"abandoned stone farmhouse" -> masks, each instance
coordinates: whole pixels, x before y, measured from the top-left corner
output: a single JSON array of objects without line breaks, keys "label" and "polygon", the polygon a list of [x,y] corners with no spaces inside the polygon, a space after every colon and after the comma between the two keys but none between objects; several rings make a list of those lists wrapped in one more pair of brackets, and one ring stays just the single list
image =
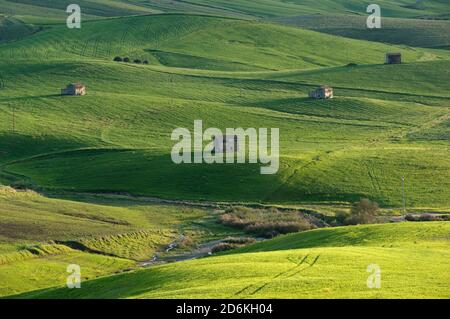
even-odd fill
[{"label": "abandoned stone farmhouse", "polygon": [[398,64],[402,63],[402,58],[401,53],[387,53],[385,59],[385,64]]},{"label": "abandoned stone farmhouse", "polygon": [[312,91],[309,93],[309,97],[319,99],[329,99],[333,98],[333,88],[329,86],[321,86]]},{"label": "abandoned stone farmhouse", "polygon": [[214,136],[214,146],[213,153],[221,153],[238,152],[239,150],[239,137],[236,135],[222,135],[218,136]]},{"label": "abandoned stone farmhouse", "polygon": [[68,84],[66,88],[61,89],[61,95],[65,95],[80,96],[86,95],[86,86],[82,84],[78,83],[70,83],[72,84]]}]

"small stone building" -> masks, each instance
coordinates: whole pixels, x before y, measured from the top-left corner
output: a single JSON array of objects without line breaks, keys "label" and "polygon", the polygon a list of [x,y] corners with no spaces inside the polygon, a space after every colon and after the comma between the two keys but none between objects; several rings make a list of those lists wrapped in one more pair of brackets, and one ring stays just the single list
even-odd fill
[{"label": "small stone building", "polygon": [[61,89],[61,95],[65,95],[80,96],[86,95],[86,89],[85,85],[78,83],[70,83],[72,84],[68,84],[66,88]]},{"label": "small stone building", "polygon": [[329,86],[321,86],[312,91],[309,93],[309,97],[319,99],[329,99],[333,98],[333,88]]},{"label": "small stone building", "polygon": [[213,153],[222,153],[235,152],[239,151],[239,139],[237,135],[223,135],[219,136],[215,136],[214,139],[214,146]]},{"label": "small stone building", "polygon": [[398,64],[402,63],[402,58],[401,53],[387,53],[385,57],[385,64]]}]

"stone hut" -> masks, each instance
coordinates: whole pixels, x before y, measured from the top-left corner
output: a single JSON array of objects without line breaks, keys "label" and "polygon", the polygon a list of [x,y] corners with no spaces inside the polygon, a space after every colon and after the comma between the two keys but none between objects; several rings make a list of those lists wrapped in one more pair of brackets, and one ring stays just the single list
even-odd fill
[{"label": "stone hut", "polygon": [[66,88],[61,89],[61,95],[65,95],[80,96],[86,95],[86,86],[82,84],[78,83],[70,83],[72,84],[68,84]]},{"label": "stone hut", "polygon": [[236,135],[222,135],[218,136],[214,136],[214,146],[213,153],[219,153],[238,152],[239,150],[239,137]]},{"label": "stone hut", "polygon": [[333,88],[329,86],[321,86],[312,91],[309,93],[309,97],[319,99],[329,99],[333,98]]},{"label": "stone hut", "polygon": [[385,64],[398,64],[402,63],[402,58],[401,53],[387,53],[385,57]]}]

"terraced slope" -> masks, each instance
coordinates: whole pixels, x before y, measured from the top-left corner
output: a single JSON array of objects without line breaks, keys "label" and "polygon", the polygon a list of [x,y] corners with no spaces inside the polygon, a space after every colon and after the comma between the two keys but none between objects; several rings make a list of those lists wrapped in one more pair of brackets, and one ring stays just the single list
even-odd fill
[{"label": "terraced slope", "polygon": [[[450,224],[445,222],[409,223],[389,225],[377,225],[315,230],[280,238],[257,244],[246,249],[247,253],[242,250],[232,254],[186,262],[160,266],[149,269],[84,282],[81,289],[70,290],[62,288],[57,288],[33,292],[18,297],[27,298],[289,298],[448,298],[450,294],[448,283],[450,279],[446,270],[448,265]],[[381,268],[381,289],[368,289],[367,281],[370,274],[367,270],[373,263]],[[249,251],[260,251],[253,254]]]},{"label": "terraced slope", "polygon": [[366,25],[367,16],[347,15],[319,15],[305,15],[293,17],[284,17],[273,19],[277,22],[296,26],[335,35],[358,39],[387,43],[398,44],[402,44],[417,47],[443,48],[450,49],[450,20],[444,20],[413,19],[395,18],[382,18],[382,25],[381,29],[368,29]]},{"label": "terraced slope", "polygon": [[[133,2],[156,8],[166,10],[176,9],[181,6],[186,6],[186,3],[198,6],[212,10],[225,10],[233,13],[243,14],[260,17],[290,16],[303,14],[316,13],[328,14],[332,13],[337,14],[350,13],[358,15],[365,15],[367,6],[373,2],[366,0],[362,1],[358,0],[336,0],[332,1],[322,0],[295,0],[287,2],[280,0],[260,0],[256,1],[248,0],[208,0],[172,1],[170,8],[167,1],[148,0],[144,2],[137,0]],[[384,0],[376,2],[383,8],[383,15],[391,17],[420,17],[429,16],[449,18],[449,9],[445,0],[432,0],[428,1],[404,0],[400,2],[392,0]],[[192,7],[191,9],[197,10],[197,8]]]},{"label": "terraced slope", "polygon": [[[46,24],[51,23],[64,24],[68,16],[65,9],[74,1],[60,0],[0,0],[0,13],[8,16],[12,16],[23,21],[30,23]],[[82,9],[82,20],[88,20],[109,17],[114,17],[131,15],[157,13],[160,10],[153,10],[150,8],[132,4],[127,1],[115,0],[80,0],[76,2]]]}]

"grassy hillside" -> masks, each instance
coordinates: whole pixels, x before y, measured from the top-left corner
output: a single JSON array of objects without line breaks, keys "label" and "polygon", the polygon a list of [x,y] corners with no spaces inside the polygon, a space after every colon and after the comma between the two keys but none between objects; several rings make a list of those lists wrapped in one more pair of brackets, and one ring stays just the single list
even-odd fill
[{"label": "grassy hillside", "polygon": [[345,15],[316,15],[306,15],[291,17],[276,18],[274,21],[335,35],[358,39],[387,43],[408,45],[416,47],[445,48],[450,48],[450,20],[444,20],[408,19],[400,18],[382,18],[382,28],[369,30],[366,25],[367,16]]},{"label": "grassy hillside", "polygon": [[237,232],[220,226],[213,225],[211,221],[214,217],[207,215],[208,211],[180,206],[159,205],[140,200],[86,196],[72,197],[68,200],[47,198],[32,192],[19,192],[7,187],[0,187],[0,296],[63,284],[67,278],[66,268],[69,263],[81,265],[83,278],[88,279],[136,267],[136,261],[147,260],[170,243],[177,240],[182,233],[192,244],[232,235]]},{"label": "grassy hillside", "polygon": [[[450,224],[443,222],[367,226],[317,230],[279,238],[252,246],[247,250],[264,251],[255,253],[244,253],[240,250],[234,254],[160,266],[149,269],[84,282],[81,289],[70,290],[61,288],[38,291],[20,296],[27,298],[239,298],[419,298],[448,298],[450,294],[446,269],[450,255],[448,251]],[[369,275],[366,268],[371,264],[377,264],[381,269],[381,289],[368,289],[366,282]],[[304,244],[319,239],[319,243],[316,247],[306,248]],[[322,244],[328,247],[317,247]]]},{"label": "grassy hillside", "polygon": [[[308,14],[341,14],[366,15],[366,9],[371,1],[345,0],[331,1],[324,0],[314,1],[310,0],[304,1],[297,0],[288,2],[279,0],[260,0],[256,1],[246,0],[192,0],[188,1],[174,0],[88,0],[80,0],[76,3],[82,8],[83,18],[87,20],[108,17],[158,13],[194,13],[251,18],[267,18],[293,16]],[[67,16],[65,9],[71,2],[67,0],[0,0],[0,12],[6,15],[15,17],[31,23],[63,23]],[[385,0],[377,3],[382,7],[384,17],[418,17],[449,18],[449,8],[443,0],[434,0],[418,3],[414,0],[404,0],[399,3],[393,0]]]},{"label": "grassy hillside", "polygon": [[16,19],[3,17],[0,14],[0,43],[5,42],[16,40],[23,38],[41,30],[37,27],[32,25],[28,25]]},{"label": "grassy hillside", "polygon": [[[248,0],[189,0],[188,4],[197,6],[195,7],[190,7],[189,10],[198,10],[198,6],[212,10],[225,10],[237,14],[244,14],[259,17],[290,16],[302,14],[315,13],[349,13],[362,15],[366,15],[366,9],[368,5],[372,3],[368,0],[336,0],[332,1],[322,0],[294,0],[289,2],[280,0],[260,0],[256,1]],[[444,0],[433,0],[419,3],[415,0],[403,0],[401,1],[387,0],[377,2],[383,9],[384,16],[409,17],[421,17],[425,16],[448,17],[450,12]],[[163,8],[164,11],[176,9],[180,6],[186,5],[184,1],[172,1],[170,8],[167,1],[163,1],[149,0],[145,2],[138,0],[134,0],[134,2],[146,5],[158,9]]]},{"label": "grassy hillside", "polygon": [[426,249],[430,245],[436,248],[440,246],[443,250],[448,247],[450,237],[449,224],[444,222],[437,223],[429,222],[417,224],[412,223],[390,224],[348,226],[344,227],[321,229],[296,234],[284,235],[266,242],[259,243],[233,251],[233,253],[265,252],[282,250],[327,247],[364,246],[373,247],[396,248],[418,247]]},{"label": "grassy hillside", "polygon": [[[68,16],[65,9],[74,1],[62,0],[0,0],[0,13],[8,16],[12,16],[28,23],[45,24],[51,23],[64,24]],[[160,11],[130,3],[128,1],[114,0],[80,0],[75,3],[80,6],[82,14],[82,21],[87,20],[128,15],[156,13]]]},{"label": "grassy hillside", "polygon": [[[386,101],[371,97],[372,93],[349,90],[358,96],[337,98],[333,101],[309,101],[305,96],[309,88],[294,84],[273,83],[269,80],[241,80],[237,87],[232,79],[219,79],[166,74],[139,67],[116,64],[74,64],[60,63],[61,79],[56,81],[54,65],[40,66],[23,81],[18,77],[18,83],[28,83],[30,96],[17,99],[21,92],[14,93],[14,84],[4,92],[11,92],[2,104],[7,115],[2,123],[4,134],[1,142],[3,154],[4,172],[18,174],[12,181],[30,176],[37,185],[75,190],[94,191],[126,191],[139,194],[202,199],[268,201],[353,200],[360,196],[370,196],[386,204],[400,202],[400,193],[396,191],[402,174],[408,175],[408,204],[416,206],[446,205],[448,166],[446,152],[438,146],[447,133],[444,125],[442,134],[435,137],[437,145],[409,144],[408,132],[413,132],[418,139],[421,131],[445,122],[446,107],[440,106],[428,106],[414,102]],[[258,174],[258,165],[240,165],[224,167],[220,165],[174,165],[170,158],[170,131],[177,126],[192,126],[193,120],[203,118],[205,125],[220,127],[278,127],[285,133],[281,136],[282,152],[280,175],[262,176]],[[81,76],[90,89],[89,95],[80,99],[64,98],[51,94],[70,80],[72,71],[75,78]],[[131,86],[123,88],[119,82],[111,95],[109,77],[118,74]],[[11,105],[16,107],[16,134],[11,134]],[[34,91],[33,81],[43,87],[45,91]],[[20,159],[40,154],[48,154],[25,160]],[[141,91],[142,83],[148,83],[147,90]],[[247,189],[246,183],[256,184],[252,189]],[[65,151],[79,148],[83,150],[71,152]],[[240,112],[229,112],[230,107]],[[246,123],[241,122],[245,114]],[[339,136],[338,142],[333,136]],[[321,144],[312,143],[319,140]]]},{"label": "grassy hillside", "polygon": [[[0,45],[0,55],[4,59],[1,69],[0,108],[5,115],[0,120],[1,181],[18,185],[93,192],[126,192],[172,198],[179,198],[294,203],[354,201],[362,196],[372,198],[387,206],[401,205],[400,183],[402,175],[407,177],[407,206],[416,208],[433,207],[437,209],[448,207],[448,158],[444,147],[448,138],[448,52],[391,46],[335,37],[299,29],[258,22],[188,15],[162,15],[89,22],[79,31],[56,26],[17,42]],[[202,119],[205,127],[278,127],[281,132],[281,162],[279,175],[263,176],[259,174],[259,165],[174,165],[170,158],[170,132],[177,127],[192,127],[195,119]],[[329,101],[313,101],[307,98],[308,90],[325,83],[336,86],[336,99]],[[81,98],[57,96],[61,87],[76,80],[88,86],[88,95]],[[395,66],[381,65],[386,51],[401,51],[407,64]],[[150,66],[111,62],[116,55],[150,59]],[[357,67],[344,67],[349,63],[358,63]]]},{"label": "grassy hillside", "polygon": [[0,56],[5,59],[22,60],[57,60],[104,59],[111,60],[116,56],[128,56],[132,59],[138,58],[142,60],[147,59],[153,64],[194,69],[208,69],[230,71],[300,69],[342,65],[349,62],[364,63],[381,63],[385,52],[402,50],[406,61],[413,61],[450,56],[449,52],[437,52],[432,56],[424,50],[398,47],[340,38],[305,30],[265,23],[240,20],[188,15],[159,15],[108,20],[85,23],[80,30],[68,29],[64,26],[54,27],[45,32],[41,32],[22,41],[6,45],[0,47]]},{"label": "grassy hillside", "polygon": [[33,252],[23,250],[17,253],[0,254],[0,296],[4,296],[63,284],[65,283],[68,275],[67,270],[67,266],[71,264],[76,264],[82,267],[81,277],[86,280],[118,272],[135,267],[135,263],[129,260],[101,255],[91,254],[68,248],[64,245],[62,249],[55,245],[49,245],[45,246],[36,246],[29,249]]},{"label": "grassy hillside", "polygon": [[[138,200],[129,200],[90,196],[80,197],[71,197],[72,200],[66,200],[47,198],[32,192],[19,192],[9,188],[0,187],[1,216],[0,227],[0,252],[13,252],[29,245],[56,241],[69,244],[73,242],[79,243],[100,253],[105,253],[137,260],[146,259],[157,249],[176,239],[180,228],[188,228],[191,222],[201,220],[207,216],[205,210],[180,206],[160,205]],[[120,250],[127,246],[128,252],[115,251],[114,249]],[[134,247],[140,240],[143,247]],[[111,243],[111,247],[104,246],[106,242]],[[103,241],[103,249],[99,247]],[[122,245],[119,240],[124,241]],[[4,244],[4,250],[1,249]]]},{"label": "grassy hillside", "polygon": [[[0,0],[0,184],[14,187],[0,187],[0,296],[54,298],[450,298],[448,270],[450,224],[445,222],[392,224],[324,229],[290,235],[212,257],[134,271],[139,261],[147,260],[174,241],[180,244],[174,253],[197,249],[196,244],[242,234],[216,223],[218,210],[163,204],[153,197],[181,200],[214,201],[321,207],[334,212],[363,197],[377,201],[382,208],[399,210],[404,204],[409,212],[450,211],[450,159],[448,155],[450,136],[450,54],[446,37],[447,21],[419,20],[423,18],[448,19],[448,6],[444,1],[386,0],[380,2],[388,26],[391,44],[367,41],[384,39],[384,35],[365,36],[359,26],[369,1],[193,0],[186,1],[80,0],[83,13],[82,29],[69,29],[64,25],[66,0]],[[171,131],[182,126],[192,131],[194,120],[203,120],[203,128],[280,128],[280,169],[276,175],[260,175],[261,164],[174,164],[171,159]],[[323,17],[315,14],[342,16],[320,32],[269,22],[264,19],[298,24],[295,17],[309,15],[299,25],[314,29]],[[70,262],[82,266],[83,288],[75,290],[63,288]],[[382,267],[382,289],[368,289],[366,283],[370,263]],[[75,81],[87,85],[86,97],[60,96],[60,89]],[[334,100],[308,99],[310,90],[325,84],[334,86]],[[386,52],[402,52],[403,65],[383,65]],[[116,56],[147,60],[149,64],[113,62]],[[127,194],[151,196],[137,199]]]}]

